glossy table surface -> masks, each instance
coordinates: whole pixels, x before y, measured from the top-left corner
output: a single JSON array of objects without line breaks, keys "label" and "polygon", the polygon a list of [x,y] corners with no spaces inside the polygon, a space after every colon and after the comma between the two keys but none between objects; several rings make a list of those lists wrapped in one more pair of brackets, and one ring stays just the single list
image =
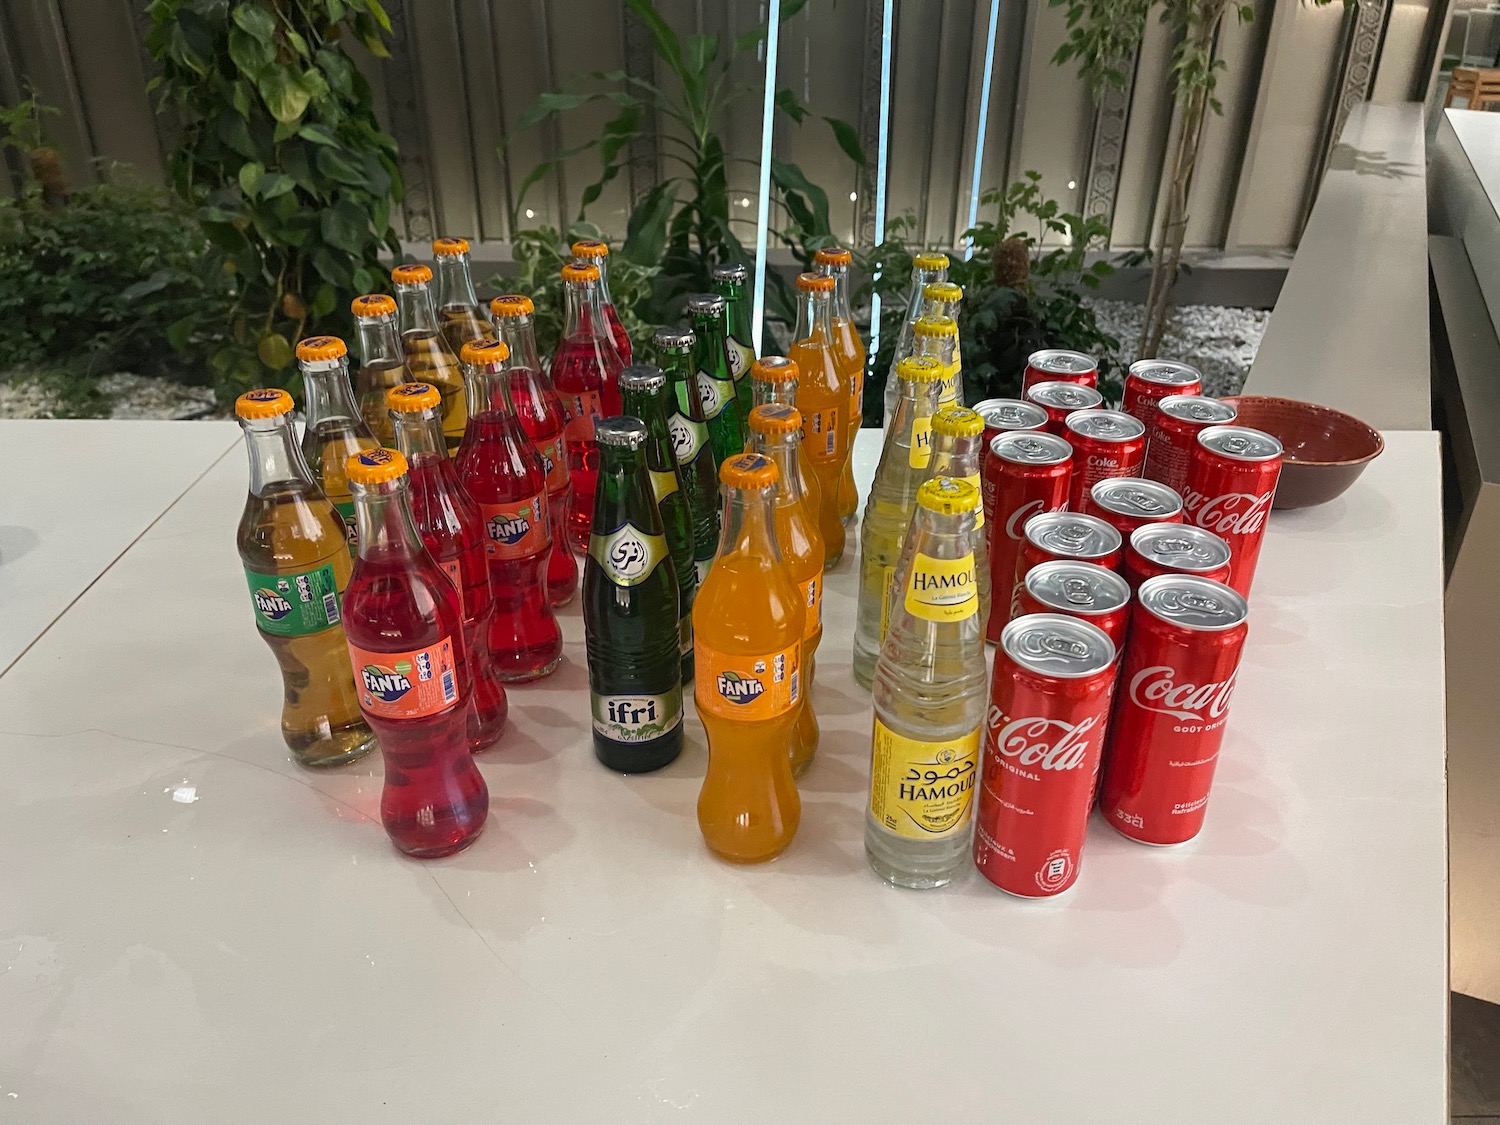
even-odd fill
[{"label": "glossy table surface", "polygon": [[[849,672],[854,599],[853,551],[831,575],[815,693],[824,742],[804,784],[801,832],[776,863],[742,870],[714,860],[702,846],[693,811],[707,752],[695,717],[680,761],[652,776],[622,777],[604,770],[589,750],[578,606],[565,609],[566,663],[549,681],[513,691],[510,730],[481,760],[494,802],[485,834],[463,855],[423,864],[396,855],[378,825],[379,761],[316,774],[291,764],[278,738],[276,666],[254,631],[232,539],[246,481],[240,457],[224,458],[105,572],[0,683],[0,1122],[306,1123],[495,1120],[526,1122],[980,1122],[1438,1122],[1446,1120],[1446,953],[1440,532],[1436,435],[1393,432],[1386,452],[1346,496],[1321,508],[1273,515],[1256,588],[1250,634],[1207,826],[1198,841],[1171,851],[1131,845],[1095,819],[1077,887],[1058,901],[1027,903],[1005,897],[975,875],[939,892],[898,892],[872,876],[861,852],[871,705]],[[861,481],[868,481],[875,434],[863,434]]]}]

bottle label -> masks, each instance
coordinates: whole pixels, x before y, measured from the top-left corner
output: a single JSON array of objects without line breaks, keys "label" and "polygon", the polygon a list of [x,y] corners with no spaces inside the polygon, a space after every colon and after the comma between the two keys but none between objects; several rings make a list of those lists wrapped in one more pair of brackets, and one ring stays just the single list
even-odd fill
[{"label": "bottle label", "polygon": [[595,441],[594,420],[602,416],[601,395],[597,390],[560,393],[565,418],[564,437],[571,442],[591,442]]},{"label": "bottle label", "polygon": [[934,742],[921,741],[900,735],[883,724],[877,715],[874,725],[870,805],[872,817],[888,831],[907,838],[927,840],[951,836],[966,830],[970,818],[980,742],[979,728],[957,739]]},{"label": "bottle label", "polygon": [[679,657],[685,657],[694,651],[694,638],[691,613],[690,612],[680,617],[679,624]]},{"label": "bottle label", "polygon": [[879,640],[883,643],[885,636],[888,631],[894,581],[895,568],[891,566],[883,566],[881,580]]},{"label": "bottle label", "polygon": [[800,700],[799,643],[782,650],[758,656],[724,654],[713,649],[699,639],[696,653],[695,697],[699,710],[725,720],[751,722],[774,719],[789,712]]},{"label": "bottle label", "polygon": [[753,362],[753,353],[751,348],[745,343],[732,336],[727,339],[727,352],[731,376],[736,383],[747,374]]},{"label": "bottle label", "polygon": [[590,691],[593,730],[604,737],[620,743],[640,744],[657,739],[677,728],[682,722],[682,692],[680,683],[669,692],[661,695],[638,694],[622,695],[601,695]]},{"label": "bottle label", "polygon": [[808,580],[805,587],[806,606],[804,639],[809,639],[822,628],[822,604],[823,582],[821,574]]},{"label": "bottle label", "polygon": [[485,547],[487,558],[505,560],[523,558],[540,552],[550,547],[550,532],[547,521],[545,491],[525,500],[498,504],[479,503],[486,536]]},{"label": "bottle label", "polygon": [[809,409],[803,412],[802,448],[808,457],[817,462],[826,462],[836,459],[848,435],[838,433],[836,408],[830,407],[821,410]]},{"label": "bottle label", "polygon": [[664,535],[645,533],[628,522],[615,530],[606,534],[594,533],[590,536],[588,552],[599,565],[613,584],[623,587],[635,586],[645,581],[660,563],[669,556]]},{"label": "bottle label", "polygon": [[859,428],[862,423],[863,406],[864,370],[862,365],[852,373],[851,382],[851,399],[850,403],[851,419],[854,428]]},{"label": "bottle label", "polygon": [[695,560],[695,568],[697,577],[696,582],[697,587],[701,588],[703,583],[711,569],[713,560],[712,558]]},{"label": "bottle label", "polygon": [[978,613],[979,604],[974,556],[969,553],[957,559],[937,559],[918,552],[914,558],[905,593],[905,609],[914,616],[937,623],[951,623],[961,621]]},{"label": "bottle label", "polygon": [[566,488],[569,481],[568,469],[565,454],[565,443],[564,432],[560,431],[556,436],[535,445],[543,461],[546,477],[546,488],[549,493],[557,493]]},{"label": "bottle label", "polygon": [[669,417],[668,426],[674,455],[679,465],[691,464],[708,440],[707,425],[676,412]]},{"label": "bottle label", "polygon": [[[962,479],[970,484],[983,495],[983,488],[980,474],[974,473]],[[975,510],[975,531],[984,527],[985,521],[983,504]]]},{"label": "bottle label", "polygon": [[463,586],[460,561],[456,559],[446,561],[438,560],[439,567],[448,577],[458,591],[462,594]]},{"label": "bottle label", "polygon": [[678,490],[678,474],[674,471],[663,471],[649,470],[654,498],[659,506],[663,499]]},{"label": "bottle label", "polygon": [[932,416],[914,418],[908,462],[910,468],[926,468],[930,464],[932,444]]},{"label": "bottle label", "polygon": [[257,626],[261,631],[274,636],[300,636],[318,632],[340,623],[340,610],[335,575],[331,563],[301,573],[267,574],[245,570],[255,612]]},{"label": "bottle label", "polygon": [[354,511],[354,501],[350,500],[332,503],[344,522],[346,537],[351,555],[356,555],[358,542],[357,523]]},{"label": "bottle label", "polygon": [[705,418],[711,420],[717,417],[734,396],[734,390],[731,382],[720,380],[708,372],[700,370],[696,373],[695,382]]},{"label": "bottle label", "polygon": [[450,637],[445,637],[435,645],[399,653],[372,652],[349,643],[349,650],[362,709],[372,717],[394,719],[419,719],[436,714],[459,702],[454,646]]}]

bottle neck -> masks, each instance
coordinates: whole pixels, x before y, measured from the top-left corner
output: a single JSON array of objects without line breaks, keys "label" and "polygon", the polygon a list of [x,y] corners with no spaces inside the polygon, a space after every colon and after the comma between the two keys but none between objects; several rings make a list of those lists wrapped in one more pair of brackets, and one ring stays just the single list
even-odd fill
[{"label": "bottle neck", "polygon": [[541,367],[536,345],[533,321],[530,315],[500,317],[494,322],[500,339],[507,345],[510,353],[510,365],[525,367],[540,373]]},{"label": "bottle neck", "polygon": [[664,424],[666,415],[664,395],[662,391],[648,391],[622,388],[622,413],[627,416],[632,416],[640,419],[647,424],[648,430],[654,430],[658,421]]},{"label": "bottle neck", "polygon": [[825,265],[819,271],[835,279],[835,287],[832,297],[832,311],[831,315],[846,320],[852,320],[849,287],[849,270],[847,266]]},{"label": "bottle neck", "polygon": [[368,367],[378,364],[404,363],[404,356],[396,330],[396,322],[394,317],[388,315],[375,318],[362,318],[357,320],[361,358],[363,366]]},{"label": "bottle neck", "polygon": [[311,428],[323,422],[338,419],[352,421],[361,417],[355,404],[347,375],[346,361],[340,360],[335,366],[320,368],[302,367],[306,400],[306,426]]},{"label": "bottle neck", "polygon": [[680,410],[686,417],[701,418],[701,405],[693,381],[692,355],[690,351],[677,351],[663,350],[658,355],[658,361],[667,377],[667,385],[674,410]]},{"label": "bottle neck", "polygon": [[752,381],[752,406],[779,404],[796,407],[797,380],[767,381],[757,379]]},{"label": "bottle neck", "polygon": [[817,292],[799,290],[797,294],[797,321],[794,337],[798,342],[811,338],[825,342],[831,340],[832,333],[829,294]]},{"label": "bottle neck", "polygon": [[644,447],[632,449],[627,447],[600,445],[600,465],[599,480],[607,509],[606,520],[610,525],[604,531],[612,531],[633,514],[638,522],[644,518],[644,512],[629,512],[631,484],[645,470]]},{"label": "bottle neck", "polygon": [[613,305],[609,284],[609,257],[592,258],[591,261],[599,270],[598,292],[600,305]]},{"label": "bottle neck", "polygon": [[568,338],[583,336],[608,339],[598,285],[591,282],[569,282],[564,285],[566,314],[563,337]]},{"label": "bottle neck", "polygon": [[273,486],[288,482],[313,485],[312,477],[295,436],[290,413],[267,419],[240,420],[245,439],[249,462],[249,492],[260,498],[274,490]]},{"label": "bottle neck", "polygon": [[363,559],[394,556],[410,557],[424,550],[410,510],[408,481],[404,476],[395,480],[374,485],[360,485],[351,482],[351,493],[354,502],[358,534],[358,555]]},{"label": "bottle neck", "polygon": [[399,331],[402,337],[415,332],[437,333],[439,328],[430,285],[422,283],[409,285],[398,284],[396,288],[399,313]]},{"label": "bottle neck", "polygon": [[935,559],[958,559],[973,552],[974,512],[957,513],[946,515],[918,505],[915,509],[908,537],[914,555],[919,553]]},{"label": "bottle neck", "polygon": [[967,479],[978,475],[980,471],[980,454],[984,435],[968,436],[956,436],[934,433],[929,471],[930,477],[945,476],[957,479]]},{"label": "bottle neck", "polygon": [[891,426],[892,432],[910,436],[918,419],[931,417],[937,410],[941,385],[940,381],[912,381],[898,377],[898,399]]},{"label": "bottle neck", "polygon": [[927,285],[943,280],[945,271],[914,269],[912,275],[912,287],[907,306],[906,321],[912,324],[924,314],[925,299],[923,293]]},{"label": "bottle neck", "polygon": [[462,306],[473,310],[478,304],[467,254],[438,257],[435,262],[435,271],[438,291],[437,298],[438,306],[443,308]]},{"label": "bottle neck", "polygon": [[774,532],[774,488],[756,489],[741,489],[725,486],[723,490],[722,526],[717,559],[734,555],[745,556],[777,564],[783,560],[778,540]]},{"label": "bottle neck", "polygon": [[491,413],[506,417],[513,415],[514,409],[510,394],[509,366],[504,364],[478,366],[464,362],[461,367],[471,414]]},{"label": "bottle neck", "polygon": [[951,365],[953,357],[956,338],[949,336],[930,336],[916,335],[913,355],[929,355],[939,360],[945,367]]},{"label": "bottle neck", "polygon": [[396,446],[411,465],[439,460],[446,460],[448,455],[439,410],[430,408],[418,411],[392,411],[391,415]]},{"label": "bottle neck", "polygon": [[805,497],[802,487],[802,478],[798,468],[797,453],[801,437],[795,432],[784,434],[764,434],[752,430],[750,434],[750,451],[762,454],[775,462],[779,474],[777,492],[778,501],[784,500],[791,503],[801,503]]},{"label": "bottle neck", "polygon": [[[723,356],[726,343],[726,321],[724,315],[699,312],[693,315],[694,332],[697,338],[698,354],[714,359]],[[699,363],[706,370],[714,370],[707,365]]]}]

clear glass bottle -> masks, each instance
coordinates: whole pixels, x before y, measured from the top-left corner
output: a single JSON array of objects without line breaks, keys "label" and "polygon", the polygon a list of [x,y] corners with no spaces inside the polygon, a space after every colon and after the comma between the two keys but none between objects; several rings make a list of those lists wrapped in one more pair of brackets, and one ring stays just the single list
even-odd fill
[{"label": "clear glass bottle", "polygon": [[730,367],[726,320],[727,305],[723,297],[716,294],[694,294],[687,299],[687,312],[692,322],[696,342],[694,351],[695,381],[717,466],[729,457],[743,451],[745,442],[745,426]]},{"label": "clear glass bottle", "polygon": [[470,244],[463,238],[441,237],[432,242],[437,286],[436,300],[439,321],[445,342],[455,355],[460,354],[464,343],[480,339],[490,333],[491,326],[475,291],[470,264]]},{"label": "clear glass bottle", "polygon": [[911,889],[943,886],[967,867],[972,811],[979,764],[980,732],[986,705],[986,668],[973,547],[975,513],[980,509],[980,492],[967,482],[942,477],[926,482],[919,491],[917,506],[898,570],[898,592],[874,677],[871,787],[865,827],[866,856],[873,870],[888,882]]},{"label": "clear glass bottle", "polygon": [[394,434],[384,398],[390,389],[411,381],[397,330],[397,304],[391,296],[384,294],[367,294],[355,298],[351,305],[359,335],[360,365],[354,377],[355,400],[362,418],[381,446],[393,446]]},{"label": "clear glass bottle", "polygon": [[633,346],[623,326],[613,299],[609,284],[610,250],[606,242],[598,240],[579,240],[572,243],[571,250],[573,257],[594,266],[599,270],[599,287],[601,311],[609,327],[611,337],[623,366],[633,363]]},{"label": "clear glass bottle", "polygon": [[796,277],[797,317],[789,358],[799,367],[798,408],[803,414],[804,428],[803,456],[818,482],[819,526],[825,545],[825,568],[831,568],[843,556],[846,535],[839,510],[841,488],[852,487],[849,408],[851,399],[849,381],[839,363],[831,319],[832,298],[836,283],[831,276],[804,272]]},{"label": "clear glass bottle", "polygon": [[[831,317],[840,362],[850,382],[851,390],[849,443],[852,451],[857,434],[863,423],[863,393],[866,362],[866,348],[853,319],[851,296],[850,268],[852,264],[852,252],[842,247],[823,247],[815,253],[815,265],[818,272],[832,276],[835,280]],[[857,511],[858,501],[852,473],[841,481],[839,508],[841,518],[846,525],[852,521]]]},{"label": "clear glass bottle", "polygon": [[351,556],[356,550],[356,529],[352,496],[345,476],[344,467],[348,456],[379,445],[354,402],[348,376],[347,349],[343,340],[332,335],[303,338],[297,345],[296,354],[303,378],[306,410],[302,446],[303,455],[315,481],[344,519]]},{"label": "clear glass bottle", "polygon": [[436,387],[443,401],[443,427],[450,454],[454,452],[462,439],[468,416],[464,383],[457,355],[444,340],[431,289],[433,274],[428,266],[420,264],[402,264],[392,270],[399,313],[399,330],[410,381],[426,382]]},{"label": "clear glass bottle", "polygon": [[747,420],[753,405],[751,387],[748,376],[755,357],[751,327],[751,312],[747,289],[749,271],[745,265],[734,263],[715,265],[711,271],[711,283],[716,294],[724,298],[726,305],[726,335],[727,355],[741,420]]},{"label": "clear glass bottle", "polygon": [[884,394],[885,423],[888,427],[893,418],[897,396],[894,375],[897,366],[902,359],[914,354],[915,342],[914,324],[920,317],[927,314],[928,307],[924,294],[929,285],[946,282],[949,259],[945,253],[922,253],[913,258],[909,293],[900,334],[896,344],[887,378]]},{"label": "clear glass bottle", "polygon": [[695,567],[700,587],[713,558],[719,541],[719,487],[713,452],[694,379],[693,354],[696,338],[691,330],[662,327],[653,334],[653,344],[659,365],[667,377],[671,394],[668,425],[674,455],[678,463],[683,490],[687,498],[693,529]]},{"label": "clear glass bottle", "polygon": [[932,355],[944,365],[943,385],[939,397],[940,406],[964,405],[961,353],[958,326],[952,317],[929,315],[919,319],[913,327],[917,355]]},{"label": "clear glass bottle", "polygon": [[[934,415],[932,425],[932,452],[925,480],[942,476],[966,481],[982,492],[981,473],[981,454],[984,442],[985,424],[983,417],[971,409],[955,405],[941,407]],[[974,549],[976,560],[981,622],[987,628],[991,607],[991,575],[983,509],[982,505],[975,515]]]}]

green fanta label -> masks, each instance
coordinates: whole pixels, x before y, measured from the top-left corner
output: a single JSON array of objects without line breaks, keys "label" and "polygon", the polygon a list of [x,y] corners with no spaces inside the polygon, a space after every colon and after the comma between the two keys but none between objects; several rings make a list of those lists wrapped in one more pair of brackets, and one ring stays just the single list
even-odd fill
[{"label": "green fanta label", "polygon": [[351,555],[357,554],[357,525],[354,510],[354,504],[352,500],[337,502],[333,505],[341,517],[345,525],[346,536]]},{"label": "green fanta label", "polygon": [[263,632],[278,636],[299,636],[320,632],[340,622],[340,610],[333,566],[327,564],[314,570],[290,574],[261,574],[247,569],[245,573],[252,598],[257,625]]},{"label": "green fanta label", "polygon": [[680,684],[671,691],[662,695],[639,694],[603,695],[590,692],[594,730],[606,739],[626,743],[644,743],[659,738],[677,727],[682,722],[682,703],[681,688]]}]

